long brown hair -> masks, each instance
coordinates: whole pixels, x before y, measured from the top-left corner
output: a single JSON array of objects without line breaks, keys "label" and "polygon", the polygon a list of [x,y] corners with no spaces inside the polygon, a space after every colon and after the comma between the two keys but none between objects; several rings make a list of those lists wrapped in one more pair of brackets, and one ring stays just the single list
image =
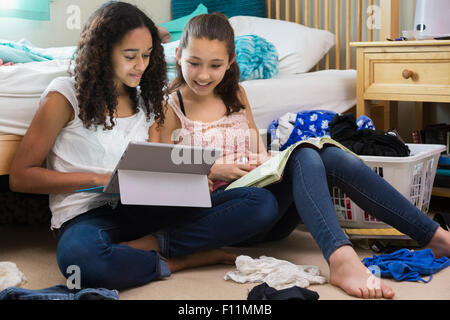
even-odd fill
[{"label": "long brown hair", "polygon": [[[115,124],[113,116],[118,103],[118,98],[114,82],[114,71],[112,65],[112,49],[129,31],[145,26],[150,31],[153,42],[153,49],[150,56],[150,62],[141,79],[139,87],[141,96],[148,120],[152,113],[163,122],[164,118],[162,107],[164,96],[163,90],[167,83],[166,65],[163,48],[159,37],[157,28],[152,20],[143,12],[134,5],[123,2],[109,1],[96,10],[86,24],[82,32],[77,51],[76,65],[74,71],[78,101],[80,108],[79,116],[86,128],[96,125],[103,125],[103,129],[112,129]],[[138,102],[139,96],[137,88],[125,87],[134,104],[134,112],[138,112]],[[107,123],[106,116],[108,112],[110,119],[110,124]]]},{"label": "long brown hair", "polygon": [[[178,55],[181,57],[183,49],[187,48],[190,39],[193,38],[213,40],[217,40],[225,42],[229,59],[232,59],[235,55],[235,50],[234,31],[227,19],[222,13],[213,13],[211,14],[203,14],[193,17],[186,25],[181,36],[178,49]],[[222,99],[227,109],[227,115],[245,108],[239,98],[239,84],[240,72],[238,64],[234,61],[226,72],[223,79],[214,89],[214,93]],[[168,89],[169,93],[173,92],[187,83],[182,75],[181,66],[177,63],[177,78],[175,78]]]}]

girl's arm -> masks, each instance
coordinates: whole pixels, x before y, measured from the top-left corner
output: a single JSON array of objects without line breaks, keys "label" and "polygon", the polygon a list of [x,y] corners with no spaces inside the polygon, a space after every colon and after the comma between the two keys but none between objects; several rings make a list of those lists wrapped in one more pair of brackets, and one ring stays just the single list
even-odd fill
[{"label": "girl's arm", "polygon": [[158,123],[156,121],[150,128],[150,142],[158,142],[170,144],[174,144],[173,136],[175,131],[181,128],[181,123],[179,119],[171,107],[166,105],[163,109],[165,110],[164,117],[165,115],[164,123],[158,127]]},{"label": "girl's arm", "polygon": [[74,192],[75,190],[97,186],[105,185],[109,178],[109,174],[77,173],[65,173],[47,169],[42,166],[60,131],[67,123],[74,118],[74,114],[73,109],[68,100],[61,94],[57,92],[50,92],[42,101],[24,137],[19,146],[11,166],[10,173],[10,187],[12,191],[28,193],[53,194]]}]

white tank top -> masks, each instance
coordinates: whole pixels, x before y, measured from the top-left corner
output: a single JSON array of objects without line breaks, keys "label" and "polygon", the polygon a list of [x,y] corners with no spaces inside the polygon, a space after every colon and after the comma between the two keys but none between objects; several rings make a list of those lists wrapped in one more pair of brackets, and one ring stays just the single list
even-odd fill
[{"label": "white tank top", "polygon": [[[146,114],[140,105],[138,113],[128,118],[115,118],[116,125],[110,130],[103,130],[103,125],[86,129],[79,117],[79,108],[76,94],[74,78],[60,77],[53,80],[42,95],[41,100],[50,92],[56,91],[64,95],[73,107],[75,116],[60,132],[56,139],[54,144],[47,157],[47,168],[53,170],[61,172],[89,172],[101,174],[112,172],[120,159],[123,152],[130,141],[148,141],[148,130],[154,120],[147,121]],[[50,194],[49,199],[49,204],[52,214],[51,229],[58,229],[65,222],[77,216],[94,208],[109,204],[114,207],[120,199],[115,195],[96,193],[79,192],[66,194]]]}]

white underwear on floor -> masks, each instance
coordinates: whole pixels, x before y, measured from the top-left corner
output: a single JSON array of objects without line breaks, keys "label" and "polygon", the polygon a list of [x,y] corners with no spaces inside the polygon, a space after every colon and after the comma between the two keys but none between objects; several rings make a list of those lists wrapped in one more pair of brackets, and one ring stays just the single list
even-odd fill
[{"label": "white underwear on floor", "polygon": [[27,280],[24,274],[20,271],[15,263],[11,262],[0,262],[0,292],[9,287],[19,287],[25,284]]},{"label": "white underwear on floor", "polygon": [[326,282],[326,278],[320,275],[320,271],[317,266],[307,265],[296,265],[284,260],[280,260],[270,257],[262,256],[257,260],[245,255],[239,255],[235,262],[237,270],[226,273],[224,277],[225,280],[231,279],[238,283],[255,282],[265,282],[271,287],[275,289],[280,290],[295,286],[305,288],[312,284],[322,284]]}]

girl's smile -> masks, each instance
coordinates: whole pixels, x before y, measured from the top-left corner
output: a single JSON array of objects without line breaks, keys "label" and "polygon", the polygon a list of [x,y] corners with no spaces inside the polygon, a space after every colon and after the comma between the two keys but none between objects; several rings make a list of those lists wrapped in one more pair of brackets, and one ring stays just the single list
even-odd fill
[{"label": "girl's smile", "polygon": [[206,96],[212,94],[215,88],[222,80],[226,72],[234,60],[230,61],[225,42],[217,40],[211,40],[204,38],[198,38],[192,37],[187,47],[183,49],[180,57],[178,49],[176,49],[177,59],[188,87],[196,94],[200,96]]}]

